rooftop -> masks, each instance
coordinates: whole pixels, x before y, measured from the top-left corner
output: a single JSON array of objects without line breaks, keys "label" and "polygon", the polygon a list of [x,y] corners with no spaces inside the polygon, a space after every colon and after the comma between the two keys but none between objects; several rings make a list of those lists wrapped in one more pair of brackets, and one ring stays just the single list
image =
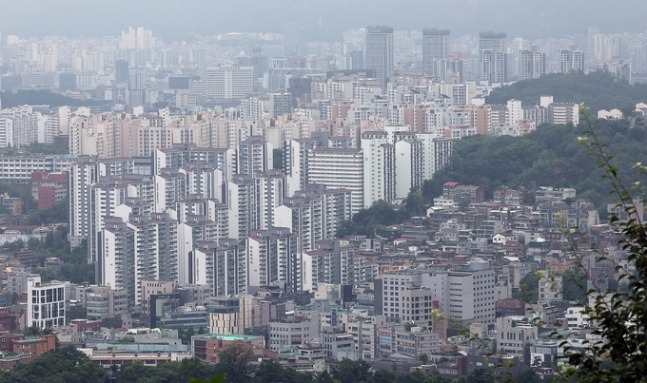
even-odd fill
[{"label": "rooftop", "polygon": [[254,340],[261,337],[253,335],[235,334],[219,334],[210,333],[206,334],[202,334],[196,335],[193,337],[198,338],[215,339],[219,339],[227,341],[234,341],[241,340],[239,341],[250,340]]}]

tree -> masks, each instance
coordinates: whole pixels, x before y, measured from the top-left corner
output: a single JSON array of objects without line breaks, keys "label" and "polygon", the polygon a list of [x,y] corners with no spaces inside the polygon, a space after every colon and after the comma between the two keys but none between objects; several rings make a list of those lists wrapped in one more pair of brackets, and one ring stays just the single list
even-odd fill
[{"label": "tree", "polygon": [[639,162],[634,165],[635,181],[628,187],[621,177],[619,169],[615,166],[614,157],[607,152],[605,144],[590,121],[587,113],[583,113],[583,119],[588,129],[580,139],[596,159],[597,166],[604,171],[604,178],[610,181],[612,193],[618,200],[617,208],[628,217],[622,221],[616,213],[610,217],[611,226],[621,234],[620,245],[627,254],[628,260],[636,269],[631,273],[619,266],[615,269],[620,275],[621,282],[627,282],[629,288],[625,291],[609,291],[604,294],[597,292],[595,288],[589,291],[589,296],[594,302],[585,309],[594,325],[593,335],[599,336],[599,340],[586,341],[581,347],[575,348],[565,339],[562,344],[571,368],[565,371],[566,377],[575,377],[582,382],[644,382],[647,376],[647,360],[645,356],[647,352],[647,226],[643,221],[643,211],[639,210],[634,201],[638,198],[645,201],[643,184],[647,174],[647,168]]},{"label": "tree", "polygon": [[381,369],[374,372],[372,380],[372,383],[393,383],[398,382],[398,374],[393,371],[384,369]]},{"label": "tree", "polygon": [[333,378],[343,383],[368,383],[370,375],[370,365],[366,362],[362,360],[356,362],[346,358],[344,358],[340,363],[338,367],[333,370]]},{"label": "tree", "polygon": [[525,370],[521,372],[517,378],[517,381],[521,383],[542,383],[542,379],[533,368],[526,368]]},{"label": "tree", "polygon": [[568,301],[583,302],[586,300],[587,294],[587,288],[586,284],[587,276],[585,272],[582,268],[576,267],[565,272],[562,277],[562,285],[563,299]]},{"label": "tree", "polygon": [[31,362],[26,364],[17,366],[14,370],[3,373],[0,377],[0,383],[26,383],[37,382],[70,383],[102,383],[106,377],[106,373],[102,367],[90,361],[86,355],[76,349],[72,346],[67,346],[56,350],[47,352]]},{"label": "tree", "polygon": [[252,371],[249,363],[253,357],[251,350],[247,347],[241,344],[233,344],[222,352],[220,354],[220,360],[218,364],[218,372],[226,375],[226,383],[235,383],[246,382],[250,380]]},{"label": "tree", "polygon": [[327,370],[324,370],[324,371],[317,373],[314,378],[314,383],[334,383],[334,380],[330,374]]},{"label": "tree", "polygon": [[413,216],[426,216],[426,207],[423,195],[421,190],[416,189],[412,189],[405,200],[404,205],[407,212]]},{"label": "tree", "polygon": [[495,379],[494,378],[493,369],[484,367],[478,367],[469,374],[460,378],[457,383],[494,383]]},{"label": "tree", "polygon": [[540,277],[539,273],[535,272],[526,274],[520,281],[520,289],[513,291],[513,296],[514,298],[522,300],[527,303],[533,303],[537,302],[538,298],[538,290]]}]

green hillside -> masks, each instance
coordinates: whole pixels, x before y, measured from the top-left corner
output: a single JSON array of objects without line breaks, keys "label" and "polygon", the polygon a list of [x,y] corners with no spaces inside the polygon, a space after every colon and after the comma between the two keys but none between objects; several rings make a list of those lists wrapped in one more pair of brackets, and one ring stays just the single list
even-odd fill
[{"label": "green hillside", "polygon": [[547,95],[552,95],[555,102],[572,102],[579,103],[583,102],[593,111],[616,108],[622,110],[634,109],[637,102],[647,102],[647,84],[640,84],[630,85],[625,81],[617,80],[607,72],[598,71],[587,74],[580,72],[572,72],[568,74],[548,74],[535,79],[521,81],[493,90],[486,100],[487,104],[504,104],[511,99],[520,99],[524,105],[532,106],[539,103],[540,96]]},{"label": "green hillside", "polygon": [[[601,211],[605,211],[607,202],[617,202],[609,199],[610,185],[602,178],[602,171],[596,168],[595,158],[587,155],[587,147],[578,143],[577,139],[585,130],[583,126],[542,125],[534,132],[522,137],[511,137],[475,136],[455,141],[450,163],[430,180],[426,181],[422,191],[427,202],[442,193],[442,184],[450,180],[468,184],[484,186],[491,197],[493,190],[505,186],[512,188],[524,187],[531,190],[539,186],[572,187],[576,189],[578,197],[591,199]],[[606,145],[608,152],[614,156],[613,164],[620,169],[620,174],[623,179],[633,181],[637,179],[632,167],[637,162],[647,163],[647,152],[644,148],[647,141],[647,131],[642,124],[630,129],[628,120],[613,121],[599,120],[595,123],[595,130]]]}]

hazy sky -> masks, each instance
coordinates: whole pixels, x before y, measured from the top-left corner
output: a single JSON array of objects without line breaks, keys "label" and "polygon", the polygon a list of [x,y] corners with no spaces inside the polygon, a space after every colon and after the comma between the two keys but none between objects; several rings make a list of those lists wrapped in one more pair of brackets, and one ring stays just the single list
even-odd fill
[{"label": "hazy sky", "polygon": [[286,22],[298,22],[304,24],[312,36],[321,36],[327,40],[340,40],[342,30],[370,25],[387,25],[399,29],[421,29],[427,27],[449,28],[454,36],[466,33],[476,34],[483,30],[507,32],[509,37],[522,36],[528,38],[562,36],[566,34],[584,34],[589,25],[599,26],[601,33],[626,32],[642,32],[646,30],[647,0],[456,0],[229,0],[0,0],[0,33],[24,36],[61,35],[74,36],[87,36],[116,35],[130,26],[143,26],[153,30],[154,35],[167,40],[173,39],[182,40],[194,34],[207,35],[233,31],[258,31],[281,32]]}]

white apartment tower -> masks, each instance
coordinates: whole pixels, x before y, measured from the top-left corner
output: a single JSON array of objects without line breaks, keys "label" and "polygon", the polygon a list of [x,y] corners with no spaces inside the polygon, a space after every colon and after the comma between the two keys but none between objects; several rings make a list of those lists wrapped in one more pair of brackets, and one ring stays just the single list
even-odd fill
[{"label": "white apartment tower", "polygon": [[309,139],[300,139],[286,140],[284,144],[283,162],[284,166],[284,172],[287,177],[286,196],[293,196],[297,190],[305,190],[308,183],[308,153],[316,147],[316,140],[307,138]]},{"label": "white apartment tower", "polygon": [[308,178],[310,183],[322,184],[329,188],[348,189],[351,193],[352,198],[351,209],[351,215],[364,208],[364,160],[362,151],[360,149],[346,148],[318,148],[309,152],[308,157]]},{"label": "white apartment tower", "polygon": [[203,215],[187,215],[186,220],[179,224],[178,233],[178,260],[177,262],[178,276],[177,280],[179,284],[194,284],[201,283],[201,279],[206,273],[207,264],[204,258],[199,258],[196,250],[199,246],[199,243],[205,241],[218,241],[218,232],[216,224]]},{"label": "white apartment tower", "polygon": [[251,136],[238,145],[236,160],[236,174],[247,174],[253,176],[271,169],[273,165],[273,147],[269,142],[265,141],[263,137],[259,136]]},{"label": "white apartment tower", "polygon": [[257,288],[261,286],[279,286],[289,292],[294,292],[303,290],[301,273],[303,272],[302,257],[298,250],[298,237],[287,228],[272,227],[268,230],[259,230],[252,232],[247,241],[248,287]]},{"label": "white apartment tower", "polygon": [[258,210],[256,216],[257,220],[252,227],[265,230],[274,225],[274,210],[278,207],[282,205],[285,194],[285,178],[281,171],[272,169],[266,172],[257,174],[254,179],[257,203],[256,204]]},{"label": "white apartment tower", "polygon": [[196,259],[200,259],[207,266],[199,270],[201,275],[196,275],[196,279],[199,283],[208,285],[212,290],[213,295],[217,297],[222,297],[247,293],[247,262],[245,248],[239,245],[239,241],[232,239],[219,239],[218,241],[202,242],[198,242],[196,250]]},{"label": "white apartment tower", "polygon": [[507,101],[506,110],[506,124],[510,126],[517,124],[524,118],[522,104],[521,100],[512,99]]},{"label": "white apartment tower", "polygon": [[258,228],[254,225],[258,222],[257,217],[258,214],[256,185],[254,179],[248,175],[234,175],[231,181],[228,182],[227,193],[227,197],[229,232],[229,237],[243,241],[249,235],[250,231]]},{"label": "white apartment tower", "polygon": [[69,202],[69,239],[72,247],[76,247],[80,245],[82,240],[88,239],[89,235],[90,221],[91,197],[91,187],[98,179],[98,174],[97,158],[84,156],[77,159],[70,168],[69,173],[69,190],[68,194]]},{"label": "white apartment tower", "polygon": [[215,199],[219,201],[223,201],[224,195],[224,175],[222,170],[218,169],[212,164],[196,162],[196,163],[187,164],[185,167],[180,169],[180,173],[184,173],[186,178],[185,184],[187,193],[200,195],[205,198]]},{"label": "white apartment tower", "polygon": [[364,207],[368,208],[375,202],[379,200],[383,200],[390,204],[395,198],[395,189],[396,185],[395,180],[395,156],[394,145],[390,142],[387,131],[371,131],[369,132],[364,132],[361,137],[361,146],[364,163],[364,172],[363,176],[364,188]]},{"label": "white apartment tower", "polygon": [[248,96],[253,92],[254,84],[253,67],[237,66],[218,66],[220,67],[207,68],[205,72],[205,96],[209,98],[218,99],[242,99]]},{"label": "white apartment tower", "polygon": [[422,177],[422,143],[416,139],[415,133],[409,132],[398,132],[394,134],[395,160],[395,197],[399,199],[405,199],[412,188],[418,188],[422,187],[423,178]]},{"label": "white apartment tower", "polygon": [[114,289],[123,289],[127,292],[128,302],[131,307],[135,305],[135,230],[118,217],[108,216],[103,219],[105,227],[101,230],[99,252],[95,265],[97,285],[103,285],[108,286]]}]

